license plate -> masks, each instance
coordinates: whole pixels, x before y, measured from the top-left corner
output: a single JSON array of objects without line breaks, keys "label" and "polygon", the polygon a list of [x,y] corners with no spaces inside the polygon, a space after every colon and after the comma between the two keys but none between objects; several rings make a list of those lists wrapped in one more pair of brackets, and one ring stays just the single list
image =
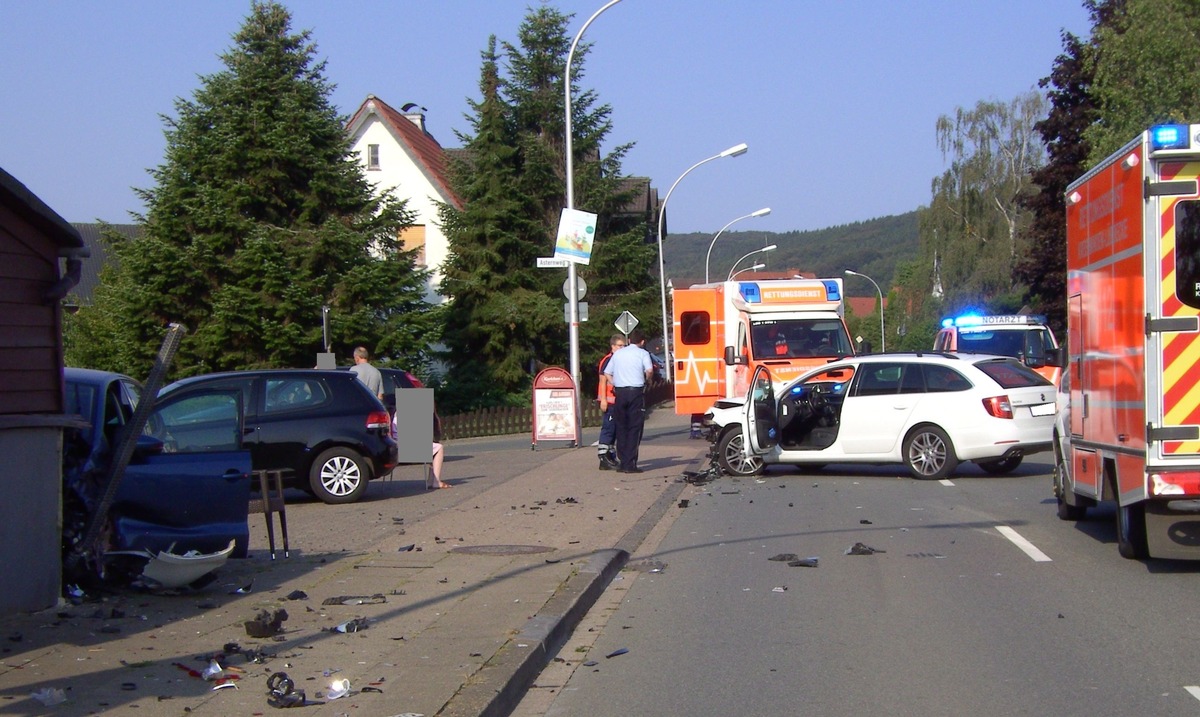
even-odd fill
[{"label": "license plate", "polygon": [[1054,403],[1047,403],[1030,406],[1031,414],[1034,416],[1041,416],[1054,415],[1056,407]]}]

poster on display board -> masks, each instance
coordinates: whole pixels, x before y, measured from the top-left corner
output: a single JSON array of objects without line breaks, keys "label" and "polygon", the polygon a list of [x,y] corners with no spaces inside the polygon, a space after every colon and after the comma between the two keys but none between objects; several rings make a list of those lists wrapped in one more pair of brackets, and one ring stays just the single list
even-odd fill
[{"label": "poster on display board", "polygon": [[552,367],[539,372],[533,383],[532,448],[536,449],[538,441],[569,441],[574,447],[578,442],[578,424],[575,408],[575,385],[568,372],[562,368]]}]

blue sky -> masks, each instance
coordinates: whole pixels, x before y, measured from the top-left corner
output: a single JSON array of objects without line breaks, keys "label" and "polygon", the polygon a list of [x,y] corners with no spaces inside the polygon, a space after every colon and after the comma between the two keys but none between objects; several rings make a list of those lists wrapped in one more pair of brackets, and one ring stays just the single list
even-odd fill
[{"label": "blue sky", "polygon": [[[751,0],[621,0],[590,25],[584,39],[594,44],[581,83],[613,107],[611,144],[637,142],[623,163],[626,173],[650,177],[662,196],[691,165],[743,141],[750,146],[746,155],[707,163],[681,180],[668,204],[669,229],[673,232],[715,232],[731,220],[767,206],[771,215],[742,221],[730,230],[812,230],[906,212],[929,202],[931,180],[946,168],[935,141],[936,118],[983,100],[1008,100],[1035,87],[1061,51],[1060,31],[1086,36],[1090,25],[1079,0]],[[173,116],[176,98],[191,98],[202,76],[224,69],[218,59],[250,10],[249,0],[8,0],[0,5],[0,165],[69,221],[128,222],[128,212],[144,209],[131,187],[151,187],[147,170],[163,162],[163,115]],[[479,56],[490,35],[513,42],[530,2],[507,0],[287,0],[295,30],[309,29],[336,89],[332,102],[347,116],[371,93],[397,108],[411,101],[427,108],[427,127],[445,148],[460,145],[454,133],[466,129],[467,100],[478,98]],[[552,5],[573,15],[572,37],[604,0],[559,0]]]}]

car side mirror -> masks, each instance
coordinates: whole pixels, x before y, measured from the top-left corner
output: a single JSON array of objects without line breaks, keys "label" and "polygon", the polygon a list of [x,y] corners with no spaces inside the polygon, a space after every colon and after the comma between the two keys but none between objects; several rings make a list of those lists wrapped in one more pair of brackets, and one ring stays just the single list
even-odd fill
[{"label": "car side mirror", "polygon": [[1044,365],[1061,368],[1066,366],[1066,348],[1061,346],[1056,348],[1048,350],[1045,356]]},{"label": "car side mirror", "polygon": [[134,456],[142,458],[150,456],[159,455],[164,452],[165,445],[163,441],[151,435],[143,434],[138,436],[134,450]]},{"label": "car side mirror", "polygon": [[746,361],[743,356],[738,355],[734,346],[725,346],[724,357],[725,364],[729,366],[738,365],[746,365]]}]

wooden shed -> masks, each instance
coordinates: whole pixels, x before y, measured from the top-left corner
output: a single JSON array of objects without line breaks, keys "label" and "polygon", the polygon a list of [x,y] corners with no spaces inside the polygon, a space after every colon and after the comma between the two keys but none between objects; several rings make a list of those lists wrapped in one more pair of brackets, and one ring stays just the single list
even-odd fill
[{"label": "wooden shed", "polygon": [[4,170],[0,168],[0,480],[5,498],[0,505],[0,610],[37,610],[55,605],[61,592],[61,501],[63,428],[76,420],[63,414],[62,300],[79,279],[80,266],[88,253],[80,233]]}]

